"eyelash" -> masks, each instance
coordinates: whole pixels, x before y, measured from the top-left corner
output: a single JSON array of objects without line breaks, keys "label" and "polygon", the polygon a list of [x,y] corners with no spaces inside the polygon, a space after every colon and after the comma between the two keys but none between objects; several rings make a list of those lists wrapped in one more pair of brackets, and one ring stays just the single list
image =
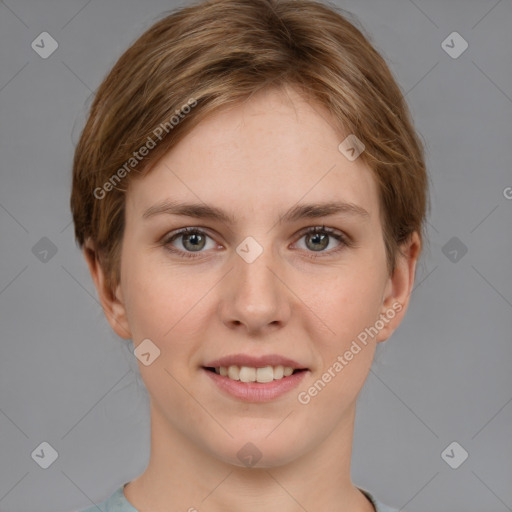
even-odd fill
[{"label": "eyelash", "polygon": [[[340,251],[345,247],[351,247],[352,245],[351,241],[341,232],[325,226],[314,226],[301,231],[300,234],[299,240],[303,237],[310,234],[326,234],[342,243],[336,248],[329,251],[321,251],[317,254],[306,255],[309,259],[315,259],[327,255],[331,255]],[[162,245],[170,252],[188,258],[198,258],[203,251],[198,251],[197,253],[178,250],[171,246],[169,244],[181,236],[188,235],[198,235],[211,237],[205,232],[200,229],[193,227],[187,227],[170,234],[170,235],[163,240]],[[313,253],[315,251],[307,251]]]}]

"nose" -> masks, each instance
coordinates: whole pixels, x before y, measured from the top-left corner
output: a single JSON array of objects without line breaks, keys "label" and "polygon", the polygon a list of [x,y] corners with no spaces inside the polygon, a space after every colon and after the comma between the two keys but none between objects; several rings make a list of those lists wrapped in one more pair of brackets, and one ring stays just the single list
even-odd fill
[{"label": "nose", "polygon": [[222,321],[228,328],[243,331],[250,335],[265,334],[281,328],[288,323],[291,311],[291,294],[278,270],[279,266],[277,260],[270,249],[264,249],[262,253],[253,261],[249,263],[237,254],[233,254],[234,268],[223,281],[223,288],[220,295],[221,299],[218,310]]}]

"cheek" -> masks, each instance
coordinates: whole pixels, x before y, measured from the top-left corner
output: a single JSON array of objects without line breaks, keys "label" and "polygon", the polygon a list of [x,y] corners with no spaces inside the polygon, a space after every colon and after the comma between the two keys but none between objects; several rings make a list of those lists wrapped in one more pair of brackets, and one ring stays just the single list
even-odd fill
[{"label": "cheek", "polygon": [[152,339],[163,351],[172,343],[173,351],[180,351],[181,340],[184,346],[191,346],[190,340],[196,336],[196,331],[201,329],[208,314],[206,309],[210,303],[205,294],[214,286],[218,276],[206,273],[199,276],[190,276],[195,270],[191,267],[180,268],[164,264],[160,261],[152,263],[151,259],[140,257],[127,260],[125,280],[126,299],[125,303],[127,315],[135,345],[144,338]]},{"label": "cheek", "polygon": [[359,269],[351,266],[341,270],[336,278],[328,281],[323,288],[323,292],[314,297],[318,305],[319,316],[325,319],[325,323],[329,325],[336,334],[337,338],[346,340],[351,337],[356,336],[360,330],[374,323],[378,319],[382,303],[382,296],[381,292],[385,283],[384,274],[381,267],[361,264]]},{"label": "cheek", "polygon": [[[379,318],[381,299],[377,284],[378,276],[369,272],[363,276],[348,275],[331,283],[318,303],[318,315],[329,328],[320,338],[317,333],[311,333],[321,358],[321,366],[317,370],[316,379],[310,388],[304,389],[303,400],[311,400],[323,415],[329,414],[333,422],[358,395],[366,379],[373,360],[376,344],[374,333],[371,328]],[[333,400],[341,406],[339,410],[326,412]]]},{"label": "cheek", "polygon": [[124,260],[123,288],[125,299],[125,307],[128,320],[133,336],[135,345],[142,338],[160,337],[170,329],[175,321],[174,318],[179,315],[183,301],[178,299],[185,291],[181,286],[169,283],[169,279],[165,274],[165,269],[151,264],[151,261],[140,256],[131,256]]},{"label": "cheek", "polygon": [[[324,284],[324,293],[316,295],[318,315],[329,328],[319,337],[318,332],[309,334],[315,339],[318,351],[321,355],[321,366],[318,371],[316,384],[306,392],[305,399],[319,396],[313,401],[320,409],[333,400],[348,405],[358,394],[365,381],[372,363],[376,346],[375,331],[371,330],[380,315],[382,300],[381,292],[384,276],[383,270],[377,265],[372,266],[369,261],[360,265],[350,266],[341,270],[336,279]],[[332,411],[333,416],[341,413]]]}]

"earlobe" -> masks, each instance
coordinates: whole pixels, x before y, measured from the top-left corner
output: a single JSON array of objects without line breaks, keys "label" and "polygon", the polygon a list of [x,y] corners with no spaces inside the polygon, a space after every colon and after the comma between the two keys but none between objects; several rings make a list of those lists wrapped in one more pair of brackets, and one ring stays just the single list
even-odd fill
[{"label": "earlobe", "polygon": [[400,324],[404,316],[408,306],[415,279],[416,267],[421,248],[421,239],[415,231],[401,247],[402,253],[397,255],[397,260],[395,269],[392,276],[387,281],[382,304],[382,309],[380,317],[385,325],[379,332],[376,341],[379,342],[387,340]]},{"label": "earlobe", "polygon": [[130,339],[131,335],[128,322],[120,285],[118,284],[115,291],[107,287],[104,270],[101,264],[92,242],[88,239],[83,248],[84,257],[86,261],[98,294],[99,299],[108,322],[116,334],[124,339]]}]

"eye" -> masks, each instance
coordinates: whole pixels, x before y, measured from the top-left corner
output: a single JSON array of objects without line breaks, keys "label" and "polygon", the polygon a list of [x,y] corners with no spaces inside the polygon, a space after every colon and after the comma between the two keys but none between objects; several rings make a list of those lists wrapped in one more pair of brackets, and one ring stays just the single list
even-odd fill
[{"label": "eye", "polygon": [[[306,242],[304,252],[310,253],[305,256],[313,259],[318,257],[327,256],[337,252],[351,245],[350,239],[341,232],[324,226],[308,227],[300,233],[300,239],[305,238]],[[162,245],[169,251],[180,256],[191,258],[195,258],[200,256],[204,249],[213,249],[219,247],[210,236],[200,229],[192,227],[187,227],[172,233],[162,241]],[[338,243],[337,247],[326,251],[325,249],[329,246],[332,239],[335,239]],[[211,245],[207,248],[207,239],[211,239]],[[181,242],[177,242],[180,238]]]},{"label": "eye", "polygon": [[[346,246],[350,246],[350,242],[346,236],[342,232],[323,226],[319,226],[315,227],[311,227],[302,232],[302,235],[300,239],[305,238],[305,251],[312,253],[322,253],[320,254],[308,254],[307,257],[314,258],[321,257],[325,255],[329,255],[337,252],[341,250]],[[336,240],[338,244],[335,248],[327,251],[325,249],[329,246],[332,239]]]},{"label": "eye", "polygon": [[[173,234],[164,240],[163,245],[171,252],[191,258],[197,257],[194,253],[201,252],[206,246],[206,239],[209,238],[213,241],[204,231],[196,228],[184,228]],[[180,246],[186,250],[184,251],[172,245],[174,241],[181,238]],[[211,248],[215,248],[217,245],[213,242]]]}]

